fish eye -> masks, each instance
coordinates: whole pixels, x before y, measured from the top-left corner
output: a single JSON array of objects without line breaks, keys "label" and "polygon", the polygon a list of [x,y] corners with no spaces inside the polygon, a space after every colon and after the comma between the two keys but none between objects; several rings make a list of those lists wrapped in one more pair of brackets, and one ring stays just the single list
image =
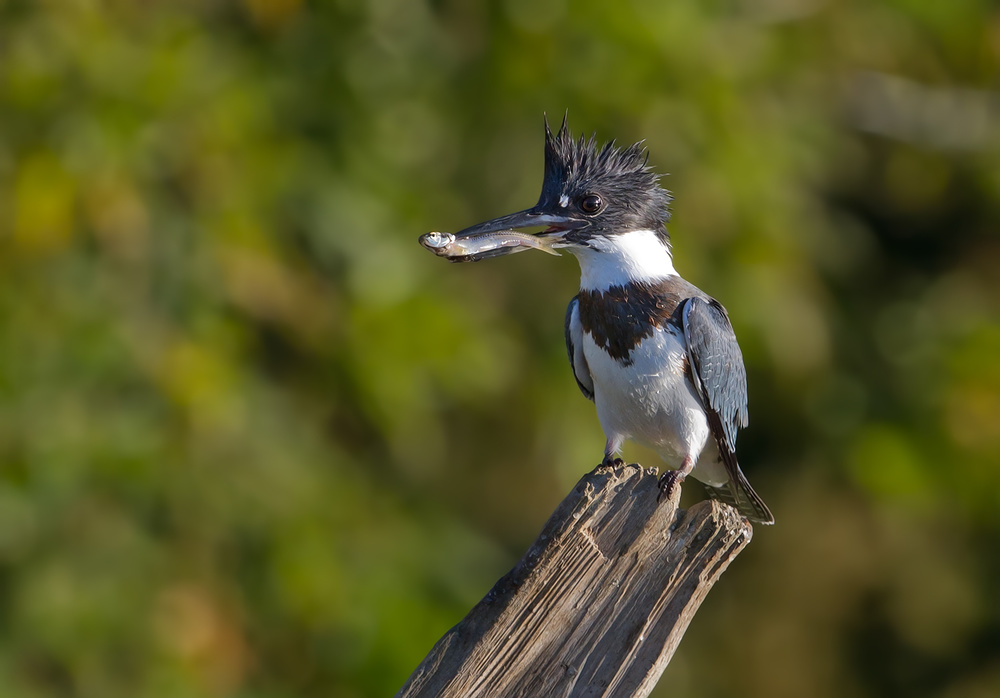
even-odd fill
[{"label": "fish eye", "polygon": [[438,232],[429,232],[423,236],[422,241],[427,245],[434,248],[438,248],[446,246],[450,241],[450,234]]},{"label": "fish eye", "polygon": [[580,200],[579,205],[582,211],[589,214],[597,213],[603,207],[603,201],[601,197],[595,194],[588,194]]}]

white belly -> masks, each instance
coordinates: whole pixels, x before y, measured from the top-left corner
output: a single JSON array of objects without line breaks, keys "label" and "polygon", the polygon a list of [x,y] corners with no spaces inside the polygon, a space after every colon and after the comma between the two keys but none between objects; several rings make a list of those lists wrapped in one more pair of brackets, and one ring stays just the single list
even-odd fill
[{"label": "white belly", "polygon": [[658,327],[651,337],[646,338],[631,352],[632,365],[624,366],[598,347],[587,332],[583,337],[583,349],[594,383],[594,397],[600,422],[607,437],[619,443],[626,438],[656,450],[670,467],[677,468],[689,453],[697,463],[694,477],[713,485],[725,484],[727,478],[724,468],[718,461],[718,452],[702,404],[686,374],[686,350],[680,338],[668,329]]}]

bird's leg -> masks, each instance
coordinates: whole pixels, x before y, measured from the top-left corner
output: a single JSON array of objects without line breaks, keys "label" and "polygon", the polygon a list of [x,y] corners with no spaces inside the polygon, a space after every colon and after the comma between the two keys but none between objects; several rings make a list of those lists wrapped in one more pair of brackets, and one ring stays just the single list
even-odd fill
[{"label": "bird's leg", "polygon": [[695,460],[691,455],[687,455],[683,460],[680,468],[666,471],[660,478],[658,484],[660,492],[658,496],[658,503],[669,499],[675,486],[679,486],[694,468]]},{"label": "bird's leg", "polygon": [[606,442],[604,458],[600,466],[609,467],[621,467],[625,465],[624,461],[614,455],[621,447],[623,440],[621,437],[608,437]]}]

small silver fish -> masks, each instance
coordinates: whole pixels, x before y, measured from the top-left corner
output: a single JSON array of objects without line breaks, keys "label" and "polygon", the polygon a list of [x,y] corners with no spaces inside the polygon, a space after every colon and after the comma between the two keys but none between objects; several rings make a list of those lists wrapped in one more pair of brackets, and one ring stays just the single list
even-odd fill
[{"label": "small silver fish", "polygon": [[437,255],[454,262],[478,261],[482,259],[519,252],[529,248],[538,249],[553,255],[559,256],[547,239],[512,229],[459,237],[451,233],[435,232],[426,233],[419,238],[420,244]]}]

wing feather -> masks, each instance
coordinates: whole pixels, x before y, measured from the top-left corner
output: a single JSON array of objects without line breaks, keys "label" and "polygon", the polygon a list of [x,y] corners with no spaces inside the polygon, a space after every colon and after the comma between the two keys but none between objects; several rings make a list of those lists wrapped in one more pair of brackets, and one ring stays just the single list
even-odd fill
[{"label": "wing feather", "polygon": [[728,495],[723,488],[709,488],[711,495],[735,504],[740,511],[753,520],[767,524],[774,523],[773,515],[746,478],[739,466],[735,450],[738,429],[748,425],[746,373],[741,351],[724,307],[712,298],[691,297],[685,300],[680,308],[682,329],[686,344],[692,382],[705,407],[710,428],[716,440],[719,452],[730,478]]},{"label": "wing feather", "polygon": [[685,300],[681,309],[682,327],[687,349],[693,382],[707,409],[717,414],[722,438],[720,445],[725,445],[730,452],[735,452],[735,448],[738,428],[747,426],[748,420],[746,373],[741,352],[725,309],[714,299],[692,297]]},{"label": "wing feather", "polygon": [[579,314],[579,299],[577,295],[570,302],[567,309],[564,326],[566,346],[571,367],[578,386],[585,397],[592,401],[594,400],[594,383],[585,357],[583,353],[583,329]]}]

